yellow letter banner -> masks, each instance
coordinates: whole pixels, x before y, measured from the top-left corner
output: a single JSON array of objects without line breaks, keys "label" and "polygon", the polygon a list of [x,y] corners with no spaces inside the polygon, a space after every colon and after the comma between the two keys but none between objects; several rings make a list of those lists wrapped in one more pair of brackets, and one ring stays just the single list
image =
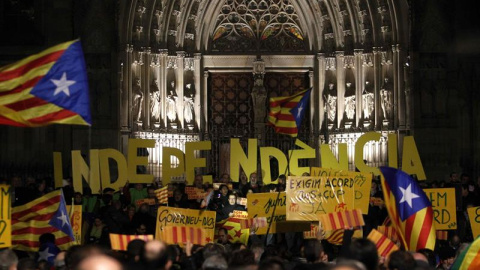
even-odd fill
[{"label": "yellow letter banner", "polygon": [[438,230],[453,230],[457,229],[456,205],[455,190],[454,188],[437,188],[435,189],[424,189],[425,192],[432,204],[433,211],[435,223],[435,228]]},{"label": "yellow letter banner", "polygon": [[468,215],[470,222],[472,230],[473,235],[473,239],[474,239],[480,235],[480,207],[472,207],[467,209]]},{"label": "yellow letter banner", "polygon": [[130,242],[137,239],[145,241],[153,240],[154,239],[153,235],[131,235],[113,234],[109,234],[111,245],[112,250],[117,250],[126,251],[129,243]]},{"label": "yellow letter banner", "polygon": [[215,225],[216,213],[213,211],[204,211],[189,209],[185,209],[169,207],[159,207],[157,216],[156,239],[162,240],[169,244],[178,244],[182,246],[189,240],[194,244],[203,245],[207,243],[213,242]]},{"label": "yellow letter banner", "polygon": [[[247,209],[250,218],[265,217],[268,224],[272,223],[269,233],[299,232],[308,231],[310,228],[310,222],[288,222],[286,219],[286,193],[282,191],[278,197],[278,193],[251,193],[247,195]],[[260,227],[256,228],[255,234],[260,235],[267,234],[268,226],[264,227]],[[272,214],[276,204],[275,214],[272,220]]]},{"label": "yellow letter banner", "polygon": [[6,185],[0,185],[0,248],[11,247],[11,207],[10,190],[10,186]]},{"label": "yellow letter banner", "polygon": [[297,221],[318,221],[318,215],[325,214],[354,209],[355,205],[354,194],[355,194],[354,183],[350,178],[328,177],[316,177],[308,176],[296,177],[287,177],[286,190],[286,217],[288,221],[294,220]]},{"label": "yellow letter banner", "polygon": [[[327,168],[311,167],[311,175],[342,179],[346,179],[353,183],[354,192],[355,196],[355,207],[361,210],[363,214],[368,214],[369,205],[370,199],[370,193],[372,182],[372,174],[370,173],[354,172],[342,170],[332,169]],[[350,186],[344,186],[345,189],[350,188]]]}]

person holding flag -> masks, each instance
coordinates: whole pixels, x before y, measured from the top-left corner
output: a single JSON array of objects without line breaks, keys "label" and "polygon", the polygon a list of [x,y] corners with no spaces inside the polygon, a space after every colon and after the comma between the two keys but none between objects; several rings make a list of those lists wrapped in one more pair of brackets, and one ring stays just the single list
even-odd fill
[{"label": "person holding flag", "polygon": [[422,189],[414,180],[411,176],[400,170],[388,167],[379,167],[384,177],[382,184],[386,207],[391,221],[399,235],[406,250],[413,251],[426,248],[434,250],[436,238],[436,231],[434,225],[434,219],[432,206],[426,195]]}]

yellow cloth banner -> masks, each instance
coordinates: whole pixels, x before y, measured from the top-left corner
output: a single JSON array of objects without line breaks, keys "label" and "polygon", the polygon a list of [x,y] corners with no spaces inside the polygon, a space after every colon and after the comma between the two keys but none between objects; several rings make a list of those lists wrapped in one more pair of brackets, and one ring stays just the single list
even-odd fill
[{"label": "yellow cloth banner", "polygon": [[354,182],[349,178],[327,177],[304,176],[298,177],[287,177],[286,188],[286,217],[288,221],[294,220],[299,221],[318,221],[318,215],[350,210],[355,209],[354,190]]},{"label": "yellow cloth banner", "polygon": [[431,201],[432,205],[435,223],[435,228],[438,230],[453,230],[457,229],[456,205],[455,188],[437,188],[435,189],[424,189],[428,199]]},{"label": "yellow cloth banner", "polygon": [[[286,193],[282,191],[278,197],[278,193],[251,193],[247,195],[247,207],[249,218],[263,217],[267,218],[267,224],[272,223],[269,233],[288,232],[301,232],[310,230],[310,222],[286,222]],[[258,228],[254,233],[258,235],[263,235],[267,233],[268,227]],[[272,214],[276,204],[275,214],[272,220]]]},{"label": "yellow cloth banner", "polygon": [[83,225],[82,218],[82,205],[74,205],[73,210],[73,212],[71,204],[66,206],[70,217],[70,223],[72,227],[74,238],[75,236],[75,241],[71,243],[73,244],[71,245],[82,245],[82,223]]},{"label": "yellow cloth banner", "polygon": [[[215,225],[216,213],[213,211],[186,209],[167,207],[159,207],[157,216],[156,235],[156,239],[162,240],[169,244],[178,244],[182,246],[186,243],[178,242],[173,242],[174,239],[170,237],[165,237],[165,231],[171,231],[171,228],[164,229],[168,227],[200,228],[203,229],[202,233],[205,239],[201,243],[208,243],[213,241]],[[197,240],[192,238],[192,243]]]},{"label": "yellow cloth banner", "polygon": [[473,235],[473,239],[474,239],[480,235],[480,207],[472,207],[467,209],[468,215],[470,222],[471,227]]},{"label": "yellow cloth banner", "polygon": [[348,186],[344,186],[345,189],[352,188],[354,189],[355,208],[360,209],[363,214],[368,214],[369,205],[370,199],[370,193],[372,182],[372,173],[367,173],[346,171],[333,169],[316,167],[311,167],[311,176],[320,176],[329,177],[333,180],[334,178],[341,179],[347,179],[353,183],[352,187]]},{"label": "yellow cloth banner", "polygon": [[11,203],[10,190],[10,186],[6,185],[0,185],[0,248],[11,247]]}]

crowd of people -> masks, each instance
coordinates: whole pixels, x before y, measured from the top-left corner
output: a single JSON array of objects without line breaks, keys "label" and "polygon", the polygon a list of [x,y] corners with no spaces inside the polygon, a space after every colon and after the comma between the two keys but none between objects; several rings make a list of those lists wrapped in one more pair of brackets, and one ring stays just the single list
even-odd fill
[{"label": "crowd of people", "polygon": [[[452,173],[448,182],[420,182],[423,188],[452,187],[456,190],[457,219],[458,229],[449,231],[448,240],[437,240],[435,250],[424,249],[416,252],[396,251],[386,258],[380,257],[374,244],[365,238],[352,238],[353,230],[345,230],[342,245],[335,245],[322,238],[320,232],[317,239],[303,239],[303,233],[279,233],[266,235],[251,235],[248,244],[232,242],[226,228],[217,228],[215,243],[210,243],[204,246],[193,245],[189,242],[178,245],[170,245],[158,240],[147,241],[137,240],[130,242],[126,252],[111,250],[109,234],[155,234],[158,201],[155,191],[162,186],[161,182],[155,181],[148,185],[140,184],[128,184],[118,190],[106,188],[95,194],[86,186],[81,193],[73,190],[71,181],[65,179],[63,191],[67,204],[82,205],[83,214],[82,237],[83,246],[73,246],[66,251],[57,250],[50,260],[43,260],[41,254],[16,251],[6,249],[0,250],[0,270],[9,269],[181,269],[337,269],[345,270],[404,269],[449,269],[458,255],[473,239],[466,211],[468,207],[480,205],[480,181],[474,183],[467,174]],[[210,194],[209,198],[189,199],[185,191],[185,183],[174,183],[170,185],[173,196],[168,199],[168,206],[172,207],[196,209],[207,209],[216,212],[217,222],[231,217],[234,210],[246,210],[244,205],[239,204],[238,198],[244,198],[249,193],[264,193],[285,191],[286,177],[281,174],[273,184],[264,185],[254,172],[248,177],[242,173],[238,182],[232,181],[227,173],[215,179],[214,184],[204,183],[201,175],[196,175],[193,186]],[[0,182],[11,185],[12,206],[22,205],[53,190],[52,180],[14,177]],[[385,206],[376,204],[371,200],[368,213],[364,218],[366,225],[362,228],[364,236],[383,222],[388,215]],[[380,182],[373,180],[370,197],[383,198]],[[54,245],[54,235],[43,235],[43,239]],[[150,199],[156,203],[136,203],[144,199]]]}]

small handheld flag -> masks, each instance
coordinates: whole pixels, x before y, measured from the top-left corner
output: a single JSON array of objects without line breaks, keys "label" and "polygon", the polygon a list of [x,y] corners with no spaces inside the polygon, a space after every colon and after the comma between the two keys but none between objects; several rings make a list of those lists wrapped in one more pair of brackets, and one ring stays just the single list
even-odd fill
[{"label": "small handheld flag", "polygon": [[435,246],[436,234],[433,217],[433,211],[432,206],[426,195],[420,186],[409,175],[402,171],[394,168],[382,167],[380,169],[385,179],[382,180],[382,184],[386,207],[393,225],[407,250],[414,251],[424,248],[432,249],[433,250]]},{"label": "small handheld flag", "polygon": [[291,96],[270,98],[270,111],[268,117],[268,125],[273,126],[276,133],[289,135],[293,137],[297,137],[300,126],[307,108],[311,92],[311,87],[310,89],[301,91]]},{"label": "small handheld flag", "polygon": [[57,45],[37,54],[30,56],[15,63],[0,68],[0,124],[24,127],[33,127],[54,124],[66,124],[91,125],[88,82],[85,62],[79,39]]}]

